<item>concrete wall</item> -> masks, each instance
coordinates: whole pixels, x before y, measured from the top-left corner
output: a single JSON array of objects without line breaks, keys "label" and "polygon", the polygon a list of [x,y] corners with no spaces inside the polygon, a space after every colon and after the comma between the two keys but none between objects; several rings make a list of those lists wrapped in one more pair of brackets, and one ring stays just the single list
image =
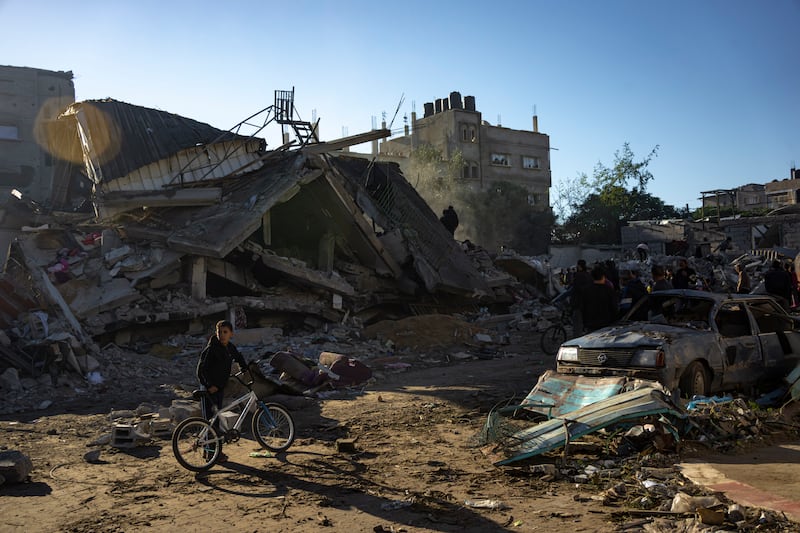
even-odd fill
[{"label": "concrete wall", "polygon": [[[549,155],[549,136],[531,131],[516,130],[488,125],[482,125],[481,130],[481,157],[483,172],[483,182],[488,185],[498,181],[507,181],[525,187],[536,197],[535,206],[541,209],[549,208],[549,191],[551,183],[551,173]],[[524,158],[536,158],[539,164],[537,168],[524,168]],[[495,160],[495,155],[504,155],[504,161],[498,164]]]},{"label": "concrete wall", "polygon": [[0,204],[6,200],[11,189],[17,188],[37,202],[48,203],[52,186],[54,159],[46,147],[47,142],[44,132],[49,122],[54,120],[65,107],[75,101],[75,95],[71,72],[57,72],[25,67],[0,66]]}]

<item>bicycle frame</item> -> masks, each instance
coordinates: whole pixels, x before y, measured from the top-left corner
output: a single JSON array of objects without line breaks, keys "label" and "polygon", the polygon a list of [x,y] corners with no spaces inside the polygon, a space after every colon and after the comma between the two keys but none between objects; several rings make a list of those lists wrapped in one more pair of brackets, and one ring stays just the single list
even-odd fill
[{"label": "bicycle frame", "polygon": [[243,409],[232,428],[238,432],[241,428],[245,418],[255,404],[259,402],[256,394],[251,389],[248,392],[235,400],[231,403],[217,410],[209,421],[212,426],[216,423],[219,418],[221,413],[228,411],[240,405],[245,404]]}]

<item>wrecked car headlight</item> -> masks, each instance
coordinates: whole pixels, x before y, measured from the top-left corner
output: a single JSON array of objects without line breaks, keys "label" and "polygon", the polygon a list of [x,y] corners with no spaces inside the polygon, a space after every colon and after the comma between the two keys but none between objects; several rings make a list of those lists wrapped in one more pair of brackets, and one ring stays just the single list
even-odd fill
[{"label": "wrecked car headlight", "polygon": [[648,349],[644,350],[640,350],[635,353],[631,359],[630,364],[631,366],[646,367],[661,367],[665,366],[665,355],[663,350],[659,349]]},{"label": "wrecked car headlight", "polygon": [[559,348],[557,356],[557,361],[563,361],[578,362],[578,347],[567,347],[563,346]]}]

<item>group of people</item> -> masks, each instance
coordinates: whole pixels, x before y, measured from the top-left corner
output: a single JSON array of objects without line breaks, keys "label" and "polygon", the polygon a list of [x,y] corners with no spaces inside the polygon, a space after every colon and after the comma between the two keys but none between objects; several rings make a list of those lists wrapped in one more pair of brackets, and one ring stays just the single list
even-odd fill
[{"label": "group of people", "polygon": [[[771,267],[763,276],[765,291],[777,299],[785,309],[796,308],[800,303],[800,293],[798,289],[798,278],[796,272],[791,263],[784,264],[780,260],[776,259],[772,261]],[[745,270],[741,265],[737,265],[737,271],[741,272]]]},{"label": "group of people", "polygon": [[[698,289],[698,276],[685,258],[680,258],[676,269],[656,264],[651,266],[652,281],[647,285],[641,280],[639,271],[635,269],[628,270],[622,278],[613,260],[595,263],[590,270],[585,260],[579,260],[575,268],[562,273],[562,283],[566,288],[572,310],[573,328],[576,336],[608,326],[632,309],[638,301],[651,292],[675,288],[680,289]],[[645,306],[640,306],[631,317],[634,320],[647,320],[649,309]]]}]

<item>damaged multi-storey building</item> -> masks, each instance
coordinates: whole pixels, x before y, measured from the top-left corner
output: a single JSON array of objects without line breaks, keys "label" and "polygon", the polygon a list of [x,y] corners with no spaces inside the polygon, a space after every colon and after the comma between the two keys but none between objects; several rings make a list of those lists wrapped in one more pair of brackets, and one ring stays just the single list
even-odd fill
[{"label": "damaged multi-storey building", "polygon": [[351,320],[362,324],[381,318],[409,315],[414,309],[437,310],[465,309],[504,300],[510,276],[478,268],[393,164],[343,155],[336,150],[390,134],[383,129],[330,142],[318,142],[313,125],[294,119],[293,91],[275,91],[275,104],[265,110],[265,123],[276,122],[293,128],[298,138],[272,151],[261,138],[217,129],[189,118],[108,99],[78,102],[68,106],[51,128],[49,139],[58,146],[61,183],[55,189],[52,207],[31,214],[31,225],[13,241],[6,271],[15,279],[29,278],[50,314],[58,316],[79,341],[115,342],[123,346],[158,331],[200,333],[221,317],[235,320],[238,326],[290,328]]}]

